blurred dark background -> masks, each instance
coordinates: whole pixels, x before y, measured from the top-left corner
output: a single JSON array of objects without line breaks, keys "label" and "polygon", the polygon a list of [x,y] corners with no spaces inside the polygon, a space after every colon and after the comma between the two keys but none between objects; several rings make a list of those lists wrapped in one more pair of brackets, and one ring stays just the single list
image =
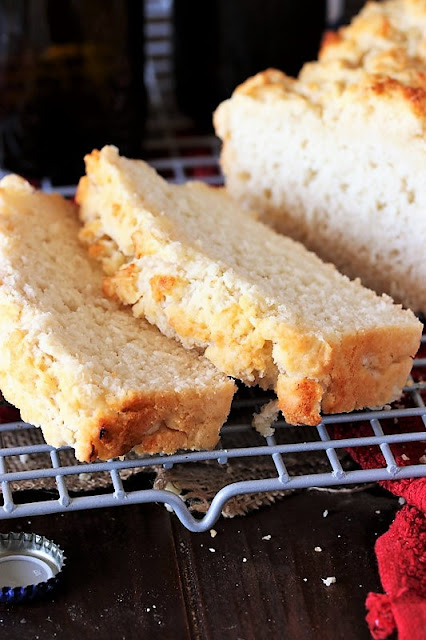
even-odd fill
[{"label": "blurred dark background", "polygon": [[143,0],[0,0],[0,167],[32,177],[50,176],[57,181],[74,182],[83,171],[83,154],[107,142],[116,144],[128,155],[140,155],[145,116],[143,22]]},{"label": "blurred dark background", "polygon": [[316,57],[323,31],[347,21],[364,4],[359,0],[184,0],[41,0],[0,0],[0,169],[17,172],[34,179],[49,176],[55,184],[72,184],[83,172],[83,155],[107,143],[117,145],[123,154],[135,157],[144,156],[143,144],[147,109],[147,97],[144,83],[145,51],[144,9],[160,7],[172,24],[171,49],[174,97],[180,112],[192,120],[197,132],[212,133],[212,111],[246,78],[268,67],[280,68],[290,75],[296,75],[303,63]]}]

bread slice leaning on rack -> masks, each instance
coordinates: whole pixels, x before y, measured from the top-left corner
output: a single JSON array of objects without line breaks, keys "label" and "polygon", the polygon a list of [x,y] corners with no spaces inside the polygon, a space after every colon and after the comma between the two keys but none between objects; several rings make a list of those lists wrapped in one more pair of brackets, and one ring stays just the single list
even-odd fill
[{"label": "bread slice leaning on rack", "polygon": [[219,430],[228,414],[235,387],[232,381],[220,373],[205,358],[187,351],[146,322],[135,319],[129,311],[106,299],[102,292],[102,269],[90,259],[78,240],[79,223],[75,205],[58,195],[37,192],[21,178],[9,176],[0,181],[0,387],[6,399],[18,407],[24,420],[41,427],[46,441],[53,446],[72,445],[79,460],[106,459],[124,454],[135,447],[138,452],[154,453],[190,449],[213,448],[217,442]]},{"label": "bread slice leaning on rack", "polygon": [[107,294],[131,306],[136,316],[144,316],[167,336],[177,338],[185,347],[198,349],[220,369],[250,385],[256,384],[276,390],[280,407],[288,421],[295,424],[318,424],[321,412],[332,413],[382,405],[398,397],[405,382],[421,336],[421,324],[410,311],[404,311],[385,296],[381,297],[343,276],[330,264],[325,264],[300,244],[275,232],[243,211],[224,191],[199,183],[170,185],[145,163],[120,157],[116,148],[106,147],[86,157],[86,176],[81,179],[77,194],[83,226],[80,238],[89,245],[91,254],[99,259],[108,275],[104,287]]},{"label": "bread slice leaning on rack", "polygon": [[302,242],[322,258],[331,261],[350,278],[360,277],[365,285],[380,293],[384,292],[414,311],[426,313],[426,263],[424,256],[426,241],[426,51],[426,2],[422,0],[390,0],[368,3],[352,24],[326,37],[318,61],[306,64],[296,80],[277,70],[267,70],[244,82],[214,113],[215,132],[223,140],[221,163],[229,193],[248,209],[255,209],[263,220],[277,230]]}]

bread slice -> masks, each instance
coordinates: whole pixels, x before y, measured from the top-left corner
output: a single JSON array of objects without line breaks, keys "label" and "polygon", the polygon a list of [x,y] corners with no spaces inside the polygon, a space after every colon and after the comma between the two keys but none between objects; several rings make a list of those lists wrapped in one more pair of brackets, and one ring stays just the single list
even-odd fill
[{"label": "bread slice", "polygon": [[350,278],[360,277],[365,285],[380,293],[384,292],[415,311],[426,313],[426,263],[423,258],[426,241],[426,52],[426,2],[411,0],[391,0],[378,3],[370,2],[351,25],[326,38],[318,61],[305,65],[297,81],[274,69],[263,72],[238,87],[231,98],[219,106],[214,117],[216,132],[223,142],[221,162],[228,190],[243,206],[256,209],[263,220],[279,231],[301,241],[325,260],[330,260]]},{"label": "bread slice", "polygon": [[146,322],[137,319],[102,294],[102,270],[88,255],[78,240],[79,223],[75,205],[59,196],[37,192],[21,178],[8,175],[0,183],[0,388],[9,401],[20,408],[23,419],[42,428],[46,441],[53,446],[72,445],[79,460],[106,459],[124,454],[133,448],[145,453],[172,452],[178,449],[211,448],[216,444],[220,427],[226,419],[235,387],[231,381],[220,373],[205,359],[187,351]]},{"label": "bread slice", "polygon": [[317,424],[321,412],[337,412],[382,405],[399,396],[419,344],[421,325],[412,313],[395,306],[388,297],[380,297],[338,273],[334,266],[324,263],[300,244],[275,232],[240,209],[224,191],[197,182],[174,186],[167,183],[145,163],[120,157],[115,147],[106,147],[86,157],[86,176],[81,179],[77,195],[84,227],[81,236],[110,275],[104,286],[107,293],[132,306],[135,316],[144,316],[164,333],[181,341],[186,348],[196,347],[220,369],[250,385],[255,384],[276,389],[280,407],[289,423]]}]

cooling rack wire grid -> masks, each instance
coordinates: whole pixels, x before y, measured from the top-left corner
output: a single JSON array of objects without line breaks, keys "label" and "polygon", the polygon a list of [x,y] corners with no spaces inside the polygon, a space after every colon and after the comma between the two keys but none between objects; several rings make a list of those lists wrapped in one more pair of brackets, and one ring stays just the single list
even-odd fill
[{"label": "cooling rack wire grid", "polygon": [[[245,494],[308,488],[352,485],[393,479],[426,476],[426,455],[410,461],[399,455],[406,444],[423,441],[426,452],[426,336],[423,336],[421,347],[401,402],[379,411],[366,411],[343,415],[326,416],[317,428],[292,427],[281,420],[276,423],[275,435],[264,438],[251,428],[251,414],[271,397],[258,389],[241,389],[237,392],[229,420],[222,430],[220,443],[216,450],[144,457],[131,456],[106,462],[83,464],[75,462],[66,447],[55,450],[33,435],[40,432],[34,427],[17,420],[0,423],[0,519],[120,505],[155,502],[164,503],[173,509],[184,526],[193,531],[205,531],[213,526],[228,499]],[[195,135],[189,120],[177,113],[172,89],[170,0],[147,0],[146,5],[146,67],[145,76],[150,104],[145,146],[146,158],[168,180],[178,183],[188,179],[200,179],[217,186],[222,183],[218,162],[219,142],[211,135]],[[183,498],[168,489],[137,488],[123,480],[122,475],[130,470],[146,471],[208,461],[212,464],[225,465],[234,460],[245,462],[247,467],[266,457],[273,461],[271,473],[266,477],[233,482],[230,474],[230,482],[216,493],[206,514],[201,517],[193,516]],[[384,464],[372,469],[361,469],[344,463],[346,448],[379,447]],[[110,479],[108,488],[76,492],[68,487],[73,478],[85,478],[87,473],[94,480],[98,474],[107,474]],[[291,470],[286,460],[297,458],[303,461],[311,456],[323,459],[320,465],[312,464],[307,473]],[[41,185],[45,191],[58,191],[67,196],[73,196],[75,186],[53,187],[47,178]],[[48,491],[20,491],[20,485],[30,482],[34,490],[48,480],[55,488]],[[345,426],[359,425],[360,437],[343,437]],[[0,407],[4,420],[11,411],[4,401]],[[28,464],[40,459],[40,465]],[[398,447],[398,456],[394,452],[393,447]],[[337,426],[340,437],[335,438]]]}]

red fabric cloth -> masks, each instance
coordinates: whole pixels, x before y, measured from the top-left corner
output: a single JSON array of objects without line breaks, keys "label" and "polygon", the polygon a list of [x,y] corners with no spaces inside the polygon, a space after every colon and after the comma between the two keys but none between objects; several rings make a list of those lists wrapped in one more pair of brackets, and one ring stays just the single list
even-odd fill
[{"label": "red fabric cloth", "polygon": [[[406,504],[397,514],[395,519],[388,531],[377,540],[375,548],[381,581],[385,594],[370,593],[366,599],[367,614],[366,619],[374,640],[384,640],[396,629],[398,633],[398,640],[426,640],[426,478],[415,478],[380,482],[381,486],[406,500]],[[417,463],[426,453],[426,433],[425,441],[391,446],[392,452],[398,465],[403,466]],[[360,447],[349,449],[350,454],[362,468],[373,468],[385,466],[385,460],[378,446],[373,447]],[[334,437],[341,438],[372,435],[371,426],[366,423],[361,425],[354,425],[348,428],[343,425],[334,426]],[[425,428],[420,418],[402,420],[398,432],[420,431]],[[392,420],[386,425],[385,420],[382,424],[385,433],[389,431],[395,432],[395,425]]]},{"label": "red fabric cloth", "polygon": [[378,562],[381,581],[387,595],[369,593],[366,603],[368,613],[366,618],[374,640],[386,639],[396,626],[399,640],[424,640],[426,636],[426,521],[425,514],[407,504],[398,513],[389,530],[377,540],[375,549]]}]

